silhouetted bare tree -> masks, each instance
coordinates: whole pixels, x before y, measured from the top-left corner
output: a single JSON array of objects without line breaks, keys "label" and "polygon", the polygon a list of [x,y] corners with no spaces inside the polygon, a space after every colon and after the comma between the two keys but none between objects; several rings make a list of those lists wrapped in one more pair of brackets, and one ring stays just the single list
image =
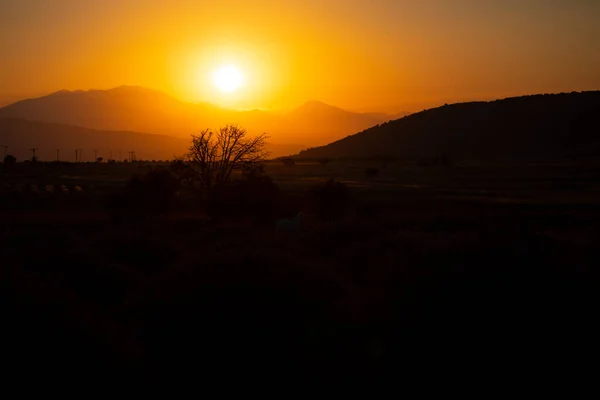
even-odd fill
[{"label": "silhouetted bare tree", "polygon": [[199,189],[206,190],[229,181],[233,170],[251,167],[261,164],[266,158],[268,154],[265,148],[267,135],[263,134],[253,138],[249,137],[246,130],[235,125],[228,125],[221,128],[216,133],[208,129],[198,134],[192,134],[192,141],[188,154],[174,164],[174,169],[179,176],[184,179],[192,180]]}]

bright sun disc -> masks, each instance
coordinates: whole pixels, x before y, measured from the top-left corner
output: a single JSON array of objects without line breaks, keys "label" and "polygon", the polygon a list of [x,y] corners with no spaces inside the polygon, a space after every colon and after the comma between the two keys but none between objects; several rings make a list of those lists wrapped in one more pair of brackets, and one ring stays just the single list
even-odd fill
[{"label": "bright sun disc", "polygon": [[221,91],[226,93],[230,93],[235,91],[241,86],[243,82],[243,78],[242,74],[239,69],[232,65],[229,65],[218,68],[213,74],[213,81],[216,87]]}]

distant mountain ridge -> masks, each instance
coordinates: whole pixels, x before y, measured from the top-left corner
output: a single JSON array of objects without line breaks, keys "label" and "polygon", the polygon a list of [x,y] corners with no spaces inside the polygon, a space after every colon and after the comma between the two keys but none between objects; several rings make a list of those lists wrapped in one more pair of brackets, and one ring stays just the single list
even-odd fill
[{"label": "distant mountain ridge", "polygon": [[452,104],[412,114],[397,120],[381,124],[327,145],[300,152],[298,156],[307,158],[328,157],[396,157],[405,158],[436,157],[445,154],[452,159],[487,160],[525,160],[587,157],[600,157],[599,117],[600,113],[600,91],[524,96],[487,102],[476,102]]},{"label": "distant mountain ridge", "polygon": [[273,143],[284,144],[299,144],[309,146],[323,145],[392,118],[384,114],[366,113],[354,113],[318,102],[310,102],[284,115],[257,110],[243,111],[224,109],[208,103],[190,103],[182,102],[160,91],[133,86],[121,86],[107,90],[69,91],[63,90],[41,97],[23,100],[0,108],[0,118],[16,118],[42,122],[57,123],[99,130],[129,131],[144,132],[183,137],[189,137],[190,134],[206,128],[214,128],[227,124],[236,124],[244,126],[251,134],[268,133]]},{"label": "distant mountain ridge", "polygon": [[[17,118],[43,122],[58,123],[100,130],[124,130],[166,134],[177,134],[178,124],[184,125],[191,122],[187,119],[196,113],[196,108],[204,108],[205,104],[196,106],[181,102],[161,92],[145,88],[129,86],[122,86],[108,90],[71,91],[61,90],[42,97],[23,100],[4,107],[0,109],[0,118]],[[165,120],[165,116],[173,121]]]},{"label": "distant mountain ridge", "polygon": [[370,127],[385,121],[391,120],[393,117],[382,114],[368,113],[355,113],[317,101],[310,101],[293,110],[285,116],[285,121],[292,130],[296,126],[301,131],[310,132],[314,135],[318,135],[323,142],[328,143],[337,140],[341,138],[339,132],[345,132],[346,134],[355,133],[358,126]]}]

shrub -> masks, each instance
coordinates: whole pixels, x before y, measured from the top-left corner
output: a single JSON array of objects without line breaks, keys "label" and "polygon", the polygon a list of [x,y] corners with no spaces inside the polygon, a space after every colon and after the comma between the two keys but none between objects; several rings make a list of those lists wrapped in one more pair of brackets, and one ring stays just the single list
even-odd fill
[{"label": "shrub", "polygon": [[108,238],[100,243],[100,250],[107,256],[109,260],[125,265],[138,271],[150,274],[168,267],[177,261],[179,255],[177,247],[170,242],[163,239],[161,240],[151,237],[146,234],[136,235],[130,235],[126,234]]},{"label": "shrub", "polygon": [[424,157],[420,157],[422,158],[417,159],[416,164],[418,166],[424,167],[428,167],[432,166],[436,164],[436,160],[431,158]]},{"label": "shrub", "polygon": [[323,184],[315,186],[311,191],[311,195],[315,210],[322,217],[329,219],[335,219],[344,215],[349,204],[349,194],[346,185],[331,178]]},{"label": "shrub", "polygon": [[293,158],[287,157],[289,158],[285,158],[281,159],[282,164],[287,167],[291,167],[295,166],[295,161]]},{"label": "shrub", "polygon": [[2,165],[2,172],[7,173],[11,173],[14,169],[16,162],[17,161],[15,157],[9,154],[4,159],[4,161]]},{"label": "shrub", "polygon": [[441,166],[448,167],[452,165],[452,162],[445,152],[440,158],[439,161],[439,163]]},{"label": "shrub", "polygon": [[322,158],[317,160],[323,167],[331,161],[329,158]]},{"label": "shrub", "polygon": [[279,187],[274,183],[270,176],[266,175],[261,167],[244,169],[242,179],[236,180],[218,185],[212,188],[209,192],[207,198],[206,210],[209,215],[214,218],[235,216],[240,217],[250,217],[256,222],[270,222],[275,218],[277,213],[280,195]]},{"label": "shrub", "polygon": [[375,168],[367,168],[365,171],[366,176],[370,178],[374,178],[374,177],[378,176],[379,172],[379,169]]},{"label": "shrub", "polygon": [[153,169],[143,176],[135,176],[131,178],[126,187],[124,192],[112,197],[107,204],[108,211],[113,219],[118,221],[127,220],[136,220],[167,213],[169,212],[174,198],[179,185],[178,181],[172,176],[170,172],[164,169]]}]

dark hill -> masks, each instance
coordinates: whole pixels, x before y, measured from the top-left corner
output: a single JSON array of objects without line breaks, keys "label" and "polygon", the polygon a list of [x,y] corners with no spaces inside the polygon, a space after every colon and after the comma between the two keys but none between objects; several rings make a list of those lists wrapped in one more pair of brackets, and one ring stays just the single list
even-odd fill
[{"label": "dark hill", "polygon": [[437,157],[445,153],[452,159],[477,160],[502,160],[506,161],[560,159],[567,157],[595,157],[600,150],[600,142],[598,117],[600,113],[600,91],[534,95],[487,102],[476,102],[447,105],[413,114],[397,120],[378,125],[325,146],[306,150],[298,155],[303,158],[334,157],[362,158],[379,156],[405,158]]}]

